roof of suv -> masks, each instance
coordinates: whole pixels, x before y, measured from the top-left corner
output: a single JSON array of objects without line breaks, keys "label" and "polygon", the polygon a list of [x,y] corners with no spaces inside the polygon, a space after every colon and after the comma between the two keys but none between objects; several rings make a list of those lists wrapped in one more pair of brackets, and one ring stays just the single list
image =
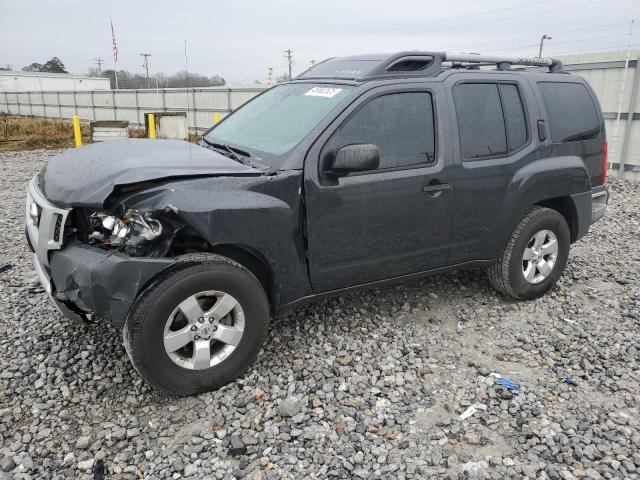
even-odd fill
[{"label": "roof of suv", "polygon": [[323,79],[330,79],[349,80],[361,82],[392,77],[434,77],[446,70],[455,69],[478,69],[483,66],[494,66],[501,71],[509,71],[513,65],[536,67],[547,67],[549,71],[554,73],[563,71],[562,63],[558,59],[488,56],[473,54],[451,54],[444,52],[418,51],[409,51],[392,54],[375,54],[341,57],[332,57],[317,64],[296,77],[296,80]]}]

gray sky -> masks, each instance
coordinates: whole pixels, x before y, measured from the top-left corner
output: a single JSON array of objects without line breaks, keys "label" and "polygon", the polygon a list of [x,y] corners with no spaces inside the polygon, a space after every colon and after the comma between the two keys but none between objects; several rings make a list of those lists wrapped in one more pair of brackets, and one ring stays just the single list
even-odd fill
[{"label": "gray sky", "polygon": [[461,52],[502,53],[512,55],[536,55],[540,36],[545,32],[554,36],[545,46],[545,54],[625,49],[629,39],[629,22],[636,18],[632,45],[640,48],[640,0],[489,0],[482,2],[471,0],[402,0],[375,2],[369,0],[273,1],[193,1],[157,0],[150,2],[112,0],[105,2],[82,0],[31,1],[0,0],[0,65],[19,69],[32,62],[43,63],[54,55],[60,57],[71,73],[85,73],[97,57],[105,58],[105,68],[114,67],[109,22],[112,16],[120,55],[117,68],[137,72],[142,72],[142,52],[151,53],[150,71],[170,73],[184,69],[184,39],[187,43],[189,70],[207,75],[220,74],[231,83],[265,81],[268,67],[273,66],[275,75],[283,74],[287,67],[282,51],[291,47],[294,57],[294,75],[304,70],[312,59],[318,61],[327,57],[362,53],[444,49]]}]

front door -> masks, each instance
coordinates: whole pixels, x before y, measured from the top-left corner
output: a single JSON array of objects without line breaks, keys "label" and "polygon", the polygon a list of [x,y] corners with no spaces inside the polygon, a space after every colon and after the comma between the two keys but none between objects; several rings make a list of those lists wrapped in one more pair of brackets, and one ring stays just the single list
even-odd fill
[{"label": "front door", "polygon": [[[446,265],[453,194],[446,143],[437,136],[439,119],[437,112],[439,107],[434,90],[394,86],[377,88],[370,91],[344,112],[311,150],[305,165],[305,189],[309,269],[314,292],[322,292],[414,273]],[[374,170],[336,176],[326,175],[326,169],[341,147],[358,144],[374,144],[380,152],[380,165]]]}]

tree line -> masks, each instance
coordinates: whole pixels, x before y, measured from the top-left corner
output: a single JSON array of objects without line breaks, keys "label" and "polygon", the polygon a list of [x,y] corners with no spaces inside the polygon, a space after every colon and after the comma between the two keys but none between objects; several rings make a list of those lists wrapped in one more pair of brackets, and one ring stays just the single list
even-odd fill
[{"label": "tree line", "polygon": [[[204,87],[217,86],[224,86],[226,83],[225,79],[219,75],[214,75],[210,77],[196,73],[182,71],[169,75],[161,72],[150,75],[148,79],[145,74],[138,73],[134,73],[124,70],[118,70],[117,75],[117,84],[120,89],[166,88]],[[91,68],[88,72],[89,76],[100,76],[105,77],[110,79],[112,89],[116,88],[115,70],[111,69],[103,70],[101,74],[95,68]]]},{"label": "tree line", "polygon": [[[148,79],[145,74],[138,73],[134,73],[124,70],[118,70],[117,75],[117,79],[118,89],[170,88],[224,86],[226,83],[225,79],[219,75],[214,75],[209,77],[201,74],[182,71],[169,75],[161,72],[150,75]],[[64,64],[58,57],[53,57],[43,64],[34,62],[22,68],[23,71],[34,72],[68,73]],[[111,89],[116,89],[116,77],[115,70],[111,69],[100,71],[95,68],[90,68],[87,73],[89,76],[110,78]],[[7,70],[7,68],[0,68],[0,70]]]}]

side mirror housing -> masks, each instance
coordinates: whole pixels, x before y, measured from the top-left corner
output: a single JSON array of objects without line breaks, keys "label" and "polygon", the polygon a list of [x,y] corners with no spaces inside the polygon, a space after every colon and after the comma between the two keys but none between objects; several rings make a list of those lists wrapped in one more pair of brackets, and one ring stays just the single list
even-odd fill
[{"label": "side mirror housing", "polygon": [[378,168],[380,160],[380,154],[377,146],[372,144],[359,144],[346,146],[338,150],[333,162],[329,165],[328,172],[337,175],[342,175],[355,172],[374,170]]}]

